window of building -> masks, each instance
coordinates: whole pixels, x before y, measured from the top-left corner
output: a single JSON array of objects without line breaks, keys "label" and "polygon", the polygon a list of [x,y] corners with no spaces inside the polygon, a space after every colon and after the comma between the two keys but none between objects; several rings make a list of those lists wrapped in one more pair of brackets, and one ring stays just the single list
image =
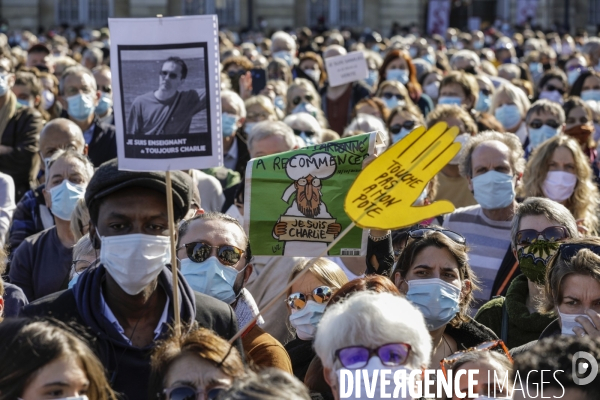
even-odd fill
[{"label": "window of building", "polygon": [[55,9],[56,15],[56,21],[59,23],[67,23],[73,25],[82,24],[94,27],[106,26],[108,18],[113,15],[113,0],[56,0],[56,5]]},{"label": "window of building", "polygon": [[217,14],[219,25],[223,25],[230,26],[239,24],[239,0],[183,0],[183,14],[186,15],[211,14]]},{"label": "window of building", "polygon": [[308,8],[308,18],[309,24],[316,24],[321,18],[327,25],[338,26],[353,26],[362,24],[363,16],[363,0],[307,0]]}]

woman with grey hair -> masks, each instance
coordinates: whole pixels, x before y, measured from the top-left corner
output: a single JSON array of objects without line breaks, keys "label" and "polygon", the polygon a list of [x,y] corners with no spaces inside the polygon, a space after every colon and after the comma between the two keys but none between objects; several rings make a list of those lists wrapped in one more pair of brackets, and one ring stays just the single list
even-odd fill
[{"label": "woman with grey hair", "polygon": [[567,208],[556,202],[545,198],[533,197],[526,200],[519,206],[513,219],[511,231],[511,247],[518,261],[514,268],[520,267],[522,274],[516,277],[509,286],[506,296],[493,299],[481,307],[475,319],[492,330],[511,348],[522,345],[538,338],[543,331],[556,317],[553,313],[546,314],[538,312],[535,304],[542,292],[548,263],[562,240],[578,237],[577,223]]},{"label": "woman with grey hair", "polygon": [[[359,292],[328,308],[319,324],[314,343],[315,351],[323,363],[325,379],[331,388],[335,398],[339,399],[340,390],[339,383],[340,371],[345,370],[366,369],[372,374],[374,370],[386,369],[394,371],[404,369],[408,375],[411,370],[419,370],[429,365],[432,345],[422,314],[404,298],[390,293],[365,292]],[[380,393],[378,388],[375,393]]]},{"label": "woman with grey hair", "polygon": [[69,277],[70,278],[68,286],[69,289],[75,285],[80,275],[92,266],[93,266],[98,258],[98,253],[91,241],[88,234],[84,234],[77,242],[73,248],[73,260]]},{"label": "woman with grey hair", "polygon": [[317,119],[307,112],[300,112],[298,113],[289,115],[282,121],[291,128],[296,136],[302,139],[305,144],[300,147],[308,146],[321,143],[322,128]]}]

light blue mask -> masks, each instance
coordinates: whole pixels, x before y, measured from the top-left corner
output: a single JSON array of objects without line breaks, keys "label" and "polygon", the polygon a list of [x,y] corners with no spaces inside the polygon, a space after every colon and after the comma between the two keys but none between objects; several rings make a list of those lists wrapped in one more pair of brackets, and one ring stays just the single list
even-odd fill
[{"label": "light blue mask", "polygon": [[79,273],[75,272],[73,276],[69,282],[68,285],[68,289],[72,289],[77,282],[81,273]]},{"label": "light blue mask", "polygon": [[237,116],[227,113],[222,113],[222,133],[224,137],[228,137],[232,136],[237,129],[237,120],[238,120]]},{"label": "light blue mask", "polygon": [[590,90],[582,91],[581,94],[581,99],[585,101],[600,101],[600,90],[592,89]]},{"label": "light blue mask", "polygon": [[434,56],[431,54],[429,53],[421,57],[422,59],[426,61],[430,64],[432,65],[436,65],[436,61]]},{"label": "light blue mask", "polygon": [[197,263],[187,258],[180,261],[181,267],[181,272],[192,289],[197,292],[206,294],[213,297],[230,304],[236,299],[236,295],[233,289],[233,286],[239,272],[235,269],[221,264],[216,257],[212,256],[202,263]]},{"label": "light blue mask", "polygon": [[51,196],[51,211],[54,216],[66,221],[70,221],[71,216],[77,205],[78,200],[84,197],[85,191],[85,186],[74,184],[65,179],[61,184],[48,190]]},{"label": "light blue mask", "polygon": [[438,329],[450,322],[460,310],[460,299],[461,289],[438,278],[431,279],[415,279],[407,282],[408,286],[408,290],[406,298],[421,311],[425,320],[428,330],[433,331]]},{"label": "light blue mask", "polygon": [[326,304],[317,303],[312,300],[308,300],[304,308],[293,312],[289,317],[290,324],[294,327],[299,339],[304,340],[310,340],[314,339],[318,323],[319,323],[325,311]]},{"label": "light blue mask", "polygon": [[9,88],[8,85],[8,74],[0,74],[0,96],[4,96],[7,92]]},{"label": "light blue mask", "polygon": [[472,179],[474,198],[483,209],[490,210],[498,209],[506,207],[514,201],[515,193],[513,179],[511,175],[492,170],[487,172]]},{"label": "light blue mask", "polygon": [[580,75],[581,74],[581,70],[580,69],[576,69],[567,73],[568,82],[569,86],[572,86]]},{"label": "light blue mask", "polygon": [[368,72],[368,76],[365,80],[365,83],[370,86],[373,87],[374,87],[378,79],[378,71],[376,70],[369,70]]},{"label": "light blue mask", "polygon": [[543,72],[542,64],[538,62],[533,62],[529,64],[529,69],[532,74],[539,74]]},{"label": "light blue mask", "polygon": [[293,63],[293,59],[292,54],[288,51],[282,50],[274,53],[272,54],[273,58],[281,59],[285,61],[287,65],[291,67]]},{"label": "light blue mask", "polygon": [[301,132],[298,136],[303,139],[307,146],[311,146],[317,144],[316,139],[315,141],[314,135],[308,136],[305,132]]},{"label": "light blue mask", "polygon": [[496,109],[494,114],[496,119],[500,122],[505,129],[509,129],[513,128],[518,125],[521,120],[521,116],[520,111],[517,105],[513,104],[506,104],[497,108]]},{"label": "light blue mask", "polygon": [[112,99],[109,94],[105,93],[103,93],[95,110],[96,115],[100,116],[105,115],[108,111],[111,106],[112,108]]},{"label": "light blue mask", "polygon": [[443,105],[456,105],[461,106],[462,104],[462,100],[460,97],[454,96],[440,96],[438,99],[438,104]]},{"label": "light blue mask", "polygon": [[68,114],[73,118],[80,121],[86,121],[95,110],[94,101],[91,95],[85,95],[79,92],[79,94],[72,96],[66,98],[68,106]]},{"label": "light blue mask", "polygon": [[386,79],[390,81],[397,81],[405,85],[408,83],[409,79],[409,75],[408,70],[400,69],[390,69],[386,71]]},{"label": "light blue mask", "polygon": [[402,104],[401,103],[397,98],[393,96],[394,97],[388,98],[382,97],[381,100],[385,103],[387,108],[391,110],[400,105],[403,105],[404,105],[404,101],[402,101]]},{"label": "light blue mask", "polygon": [[401,128],[400,132],[395,134],[393,132],[392,135],[392,143],[396,143],[401,140],[413,131],[405,128]]},{"label": "light blue mask", "polygon": [[542,125],[541,127],[536,129],[532,128],[529,128],[529,146],[531,150],[537,148],[540,144],[549,139],[557,135],[559,131],[559,128],[553,128],[547,125]]},{"label": "light blue mask", "polygon": [[309,114],[315,118],[317,118],[318,112],[317,108],[311,104],[306,102],[303,102],[299,104],[292,110],[291,114],[295,114],[304,112]]},{"label": "light blue mask", "polygon": [[282,96],[275,96],[274,103],[275,106],[281,110],[284,110],[285,108],[285,103]]},{"label": "light blue mask", "polygon": [[478,100],[475,107],[476,111],[481,112],[486,112],[488,111],[490,107],[491,99],[489,95],[485,95],[480,90]]},{"label": "light blue mask", "polygon": [[21,99],[17,98],[17,103],[21,104],[23,106],[28,107],[32,107],[31,102],[30,104],[29,100]]},{"label": "light blue mask", "polygon": [[417,57],[418,51],[416,48],[411,47],[409,50],[410,57],[413,59],[415,59]]}]

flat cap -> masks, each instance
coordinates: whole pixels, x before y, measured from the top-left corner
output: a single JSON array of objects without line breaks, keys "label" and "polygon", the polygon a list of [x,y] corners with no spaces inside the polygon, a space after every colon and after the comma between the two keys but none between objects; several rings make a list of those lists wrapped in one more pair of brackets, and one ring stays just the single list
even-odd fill
[{"label": "flat cap", "polygon": [[[97,218],[99,200],[113,193],[126,188],[133,187],[143,187],[155,190],[166,195],[166,174],[162,171],[151,172],[145,171],[141,172],[137,171],[123,171],[118,169],[118,164],[117,159],[112,159],[102,164],[96,171],[88,185],[86,190],[85,197],[86,204],[93,219]],[[176,220],[182,219],[190,208],[192,190],[191,189],[193,184],[190,176],[184,172],[178,171],[171,171],[172,190],[173,194],[174,215]]]}]

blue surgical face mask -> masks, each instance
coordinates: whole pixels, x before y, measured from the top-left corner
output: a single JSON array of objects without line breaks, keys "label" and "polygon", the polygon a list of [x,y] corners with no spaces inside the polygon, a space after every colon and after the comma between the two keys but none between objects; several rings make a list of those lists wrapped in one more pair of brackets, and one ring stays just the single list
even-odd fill
[{"label": "blue surgical face mask", "polygon": [[392,133],[392,143],[396,143],[401,140],[413,131],[402,127],[399,133]]},{"label": "blue surgical face mask", "polygon": [[585,101],[600,101],[600,90],[594,89],[590,89],[592,90],[586,90],[581,92],[581,99]]},{"label": "blue surgical face mask", "polygon": [[562,94],[556,90],[550,91],[544,90],[546,91],[541,91],[540,96],[539,94],[539,99],[546,99],[548,100],[563,105],[564,101]]},{"label": "blue surgical face mask", "polygon": [[54,216],[66,221],[70,221],[71,216],[77,205],[78,200],[84,197],[85,191],[85,186],[74,184],[65,179],[61,184],[50,189],[49,192],[51,196],[51,210]]},{"label": "blue surgical face mask", "polygon": [[455,96],[440,96],[438,99],[438,104],[443,105],[456,105],[461,106],[462,104],[462,98]]},{"label": "blue surgical face mask", "polygon": [[299,104],[292,110],[291,114],[295,114],[304,112],[309,114],[315,118],[317,118],[318,112],[317,108],[311,104],[306,102],[303,102]]},{"label": "blue surgical face mask", "polygon": [[285,102],[283,99],[283,97],[278,95],[279,96],[275,96],[274,103],[275,106],[281,110],[284,110],[285,108]]},{"label": "blue surgical face mask", "polygon": [[291,67],[293,64],[293,58],[292,54],[289,51],[283,50],[273,53],[273,58],[276,58],[281,59],[285,61],[287,65]]},{"label": "blue surgical face mask", "polygon": [[224,137],[230,137],[236,132],[237,128],[237,123],[238,119],[237,116],[227,113],[222,112],[222,133]]},{"label": "blue surgical face mask", "polygon": [[547,125],[543,125],[539,128],[535,129],[530,127],[528,128],[529,132],[529,146],[531,150],[537,148],[540,144],[549,139],[559,134],[559,128],[553,128]]},{"label": "blue surgical face mask", "polygon": [[236,295],[233,288],[235,281],[239,273],[235,268],[223,265],[219,261],[216,257],[212,256],[202,263],[197,263],[187,258],[180,261],[181,267],[181,272],[192,289],[200,293],[203,293],[229,304],[233,303],[237,296]]},{"label": "blue surgical face mask", "polygon": [[312,300],[308,300],[304,308],[300,310],[293,310],[289,317],[289,320],[291,324],[295,329],[299,339],[304,340],[310,340],[314,339],[318,323],[319,323],[325,311],[326,304],[319,304]]},{"label": "blue surgical face mask", "polygon": [[305,132],[301,132],[298,136],[303,139],[307,146],[311,146],[317,144],[317,142],[315,139],[314,135],[308,136]]},{"label": "blue surgical face mask", "polygon": [[32,102],[31,104],[30,100],[22,99],[17,98],[17,103],[21,104],[23,106],[28,107],[32,107]]},{"label": "blue surgical face mask", "polygon": [[543,68],[541,63],[537,62],[531,62],[529,65],[529,69],[531,73],[535,75],[543,72]]},{"label": "blue surgical face mask", "polygon": [[390,97],[392,98],[388,98],[382,97],[381,99],[386,105],[387,108],[391,110],[400,105],[404,105],[405,103],[404,101],[400,102],[395,96]]},{"label": "blue surgical face mask", "polygon": [[571,87],[572,86],[580,75],[581,74],[581,70],[580,69],[576,69],[567,73],[568,83]]},{"label": "blue surgical face mask", "polygon": [[475,107],[475,110],[479,112],[486,112],[489,110],[491,101],[491,97],[490,96],[485,94],[480,91],[479,94],[478,100]]},{"label": "blue surgical face mask", "polygon": [[110,94],[106,93],[102,93],[102,95],[100,99],[98,104],[95,109],[95,112],[97,116],[101,116],[106,114],[113,103]]},{"label": "blue surgical face mask", "polygon": [[85,121],[91,116],[95,109],[94,100],[91,95],[79,93],[79,94],[72,96],[66,98],[68,106],[68,114],[73,118],[80,121]]},{"label": "blue surgical face mask", "polygon": [[390,69],[386,71],[386,79],[390,81],[397,81],[405,85],[408,83],[409,79],[409,74],[408,70],[402,69]]},{"label": "blue surgical face mask", "polygon": [[461,289],[453,285],[438,278],[432,279],[415,279],[407,282],[408,286],[408,290],[406,298],[421,311],[425,320],[428,330],[433,331],[438,329],[450,322],[460,310],[460,299]]},{"label": "blue surgical face mask", "polygon": [[517,126],[521,121],[521,116],[520,111],[517,105],[513,104],[506,104],[497,108],[496,109],[494,114],[496,119],[500,122],[505,129],[511,129]]},{"label": "blue surgical face mask", "polygon": [[378,79],[378,71],[376,70],[369,70],[368,72],[368,76],[365,80],[365,84],[366,82],[369,86],[374,87]]},{"label": "blue surgical face mask", "polygon": [[473,178],[472,179],[474,198],[483,209],[491,210],[504,208],[510,205],[514,201],[515,194],[513,176],[493,170]]},{"label": "blue surgical face mask", "polygon": [[0,96],[4,96],[7,92],[9,88],[8,85],[8,80],[9,74],[0,74]]},{"label": "blue surgical face mask", "polygon": [[413,59],[415,59],[417,57],[418,51],[416,48],[411,47],[409,50],[410,57]]},{"label": "blue surgical face mask", "polygon": [[421,57],[422,59],[426,61],[430,64],[435,66],[436,64],[436,60],[434,55],[433,57],[433,55],[429,53]]},{"label": "blue surgical face mask", "polygon": [[81,273],[75,272],[72,277],[68,284],[68,289],[72,289],[77,282]]}]

